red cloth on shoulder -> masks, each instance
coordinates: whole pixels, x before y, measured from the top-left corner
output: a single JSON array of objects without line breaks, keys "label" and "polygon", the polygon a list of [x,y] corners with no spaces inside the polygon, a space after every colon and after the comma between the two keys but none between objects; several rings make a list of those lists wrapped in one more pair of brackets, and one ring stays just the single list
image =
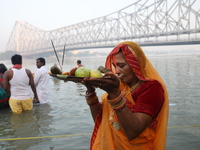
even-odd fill
[{"label": "red cloth on shoulder", "polygon": [[142,83],[141,86],[132,93],[132,96],[136,104],[134,110],[134,112],[140,112],[148,114],[154,118],[156,118],[163,104],[164,100],[164,94],[163,96],[164,91],[161,84],[158,81],[154,80],[152,81],[147,81]]}]

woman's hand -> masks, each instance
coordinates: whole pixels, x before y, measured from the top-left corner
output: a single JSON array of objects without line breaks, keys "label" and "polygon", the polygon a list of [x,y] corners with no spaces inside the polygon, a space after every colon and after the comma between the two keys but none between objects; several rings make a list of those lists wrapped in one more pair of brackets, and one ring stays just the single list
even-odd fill
[{"label": "woman's hand", "polygon": [[107,73],[102,77],[105,78],[104,81],[103,80],[101,84],[100,82],[100,86],[99,88],[103,89],[105,91],[109,94],[116,94],[117,90],[118,91],[120,83],[120,81],[115,74],[114,74],[110,72],[108,73]]},{"label": "woman's hand", "polygon": [[82,84],[84,84],[87,89],[88,94],[89,93],[93,93],[91,92],[95,91],[95,88],[90,82],[89,83],[87,79],[89,78],[85,78],[82,80]]},{"label": "woman's hand", "polygon": [[82,82],[87,88],[89,90],[95,87],[98,87],[103,90],[107,92],[109,96],[109,98],[113,99],[119,95],[120,93],[119,87],[120,83],[120,82],[116,75],[110,72],[108,73],[107,73],[102,77],[104,78],[84,78]]}]

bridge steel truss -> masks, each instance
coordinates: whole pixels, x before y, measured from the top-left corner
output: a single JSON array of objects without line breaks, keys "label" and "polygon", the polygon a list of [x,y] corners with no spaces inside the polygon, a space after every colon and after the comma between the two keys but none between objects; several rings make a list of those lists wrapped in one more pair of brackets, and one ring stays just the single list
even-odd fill
[{"label": "bridge steel truss", "polygon": [[66,45],[66,50],[74,50],[92,48],[96,48],[113,46],[122,41],[129,40],[134,41],[142,45],[165,43],[175,43],[180,42],[187,43],[193,42],[200,43],[200,10],[198,5],[196,5],[196,0],[174,0],[174,3],[169,0],[138,0],[138,1],[120,10],[105,16],[68,26],[50,31],[46,31],[35,27],[25,22],[16,22],[7,45],[6,50],[11,50],[16,51],[22,54],[34,54],[36,53],[52,51],[51,39],[52,40],[57,50],[63,50],[64,45]]}]

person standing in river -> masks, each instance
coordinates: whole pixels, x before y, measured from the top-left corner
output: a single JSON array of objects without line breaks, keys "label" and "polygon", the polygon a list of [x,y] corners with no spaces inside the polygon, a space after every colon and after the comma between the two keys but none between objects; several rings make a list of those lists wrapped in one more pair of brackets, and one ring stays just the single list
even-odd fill
[{"label": "person standing in river", "polygon": [[3,74],[7,71],[7,67],[2,63],[0,65],[0,108],[8,105],[8,101],[10,96],[10,91],[9,87],[6,92],[3,88],[4,87],[3,84]]},{"label": "person standing in river", "polygon": [[31,110],[32,110],[33,106],[33,103],[31,90],[32,88],[32,90],[34,94],[34,101],[37,102],[39,101],[34,83],[32,72],[30,70],[23,67],[22,66],[22,56],[17,54],[16,54],[11,57],[11,61],[13,65],[13,67],[6,71],[3,76],[4,82],[4,88],[5,92],[10,86],[11,97],[10,95],[9,104],[11,109],[13,113],[21,113],[22,111]]},{"label": "person standing in river", "polygon": [[0,87],[3,88],[3,74],[7,71],[7,67],[2,63],[0,65]]},{"label": "person standing in river", "polygon": [[[145,55],[140,46],[136,43],[128,41],[118,44],[107,57],[105,67],[111,71],[107,72],[103,78],[84,78],[82,82],[87,87],[86,96],[85,95],[86,101],[90,108],[91,114],[95,123],[93,132],[90,143],[90,149],[93,150],[105,149],[114,150],[128,150],[132,149],[143,150],[164,150],[166,143],[166,135],[168,120],[168,94],[164,83],[159,75]],[[102,97],[100,102],[95,91],[95,87],[98,87],[106,92]]]},{"label": "person standing in river", "polygon": [[40,104],[41,104],[49,102],[49,79],[50,81],[49,77],[48,70],[45,65],[46,65],[46,62],[44,58],[41,57],[36,59],[36,65],[38,69],[37,70],[35,74],[34,75],[34,81],[38,95]]},{"label": "person standing in river", "polygon": [[85,66],[81,64],[81,60],[77,60],[77,68],[83,67]]}]

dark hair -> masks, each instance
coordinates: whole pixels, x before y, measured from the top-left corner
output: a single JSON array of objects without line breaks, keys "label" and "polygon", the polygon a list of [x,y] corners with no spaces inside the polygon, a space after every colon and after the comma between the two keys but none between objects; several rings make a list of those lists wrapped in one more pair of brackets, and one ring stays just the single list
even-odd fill
[{"label": "dark hair", "polygon": [[81,64],[81,60],[77,60],[77,63],[80,64]]},{"label": "dark hair", "polygon": [[36,59],[41,61],[40,62],[44,64],[45,66],[45,62],[46,63],[44,58],[42,57]]},{"label": "dark hair", "polygon": [[7,71],[7,67],[2,63],[0,65],[0,73],[4,74],[5,71]]},{"label": "dark hair", "polygon": [[22,64],[22,56],[18,54],[16,54],[12,56],[11,59],[13,65],[18,64]]}]

